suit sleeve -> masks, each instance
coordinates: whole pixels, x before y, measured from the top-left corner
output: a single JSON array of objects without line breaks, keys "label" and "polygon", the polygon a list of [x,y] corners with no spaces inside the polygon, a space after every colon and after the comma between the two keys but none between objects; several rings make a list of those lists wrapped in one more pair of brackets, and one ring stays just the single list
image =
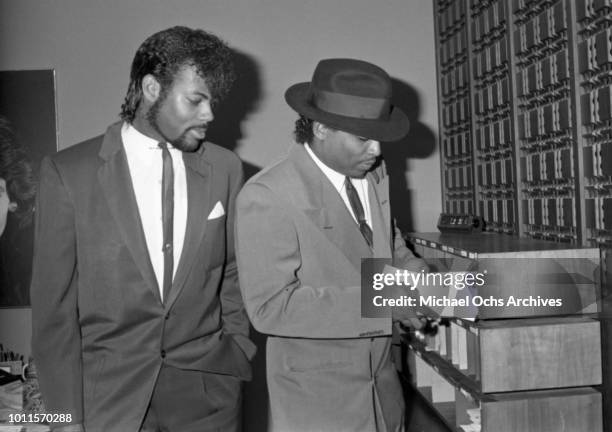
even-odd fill
[{"label": "suit sleeve", "polygon": [[249,340],[249,322],[245,309],[239,286],[238,272],[235,254],[234,231],[236,208],[236,197],[243,184],[243,171],[241,162],[236,158],[236,167],[230,174],[230,194],[229,203],[227,211],[227,224],[226,228],[227,238],[227,243],[226,264],[220,294],[220,298],[222,310],[222,318],[225,333],[231,335],[235,341],[250,360],[253,357],[256,350],[255,345]]},{"label": "suit sleeve", "polygon": [[[398,268],[405,269],[414,272],[429,272],[429,267],[424,260],[415,256],[412,251],[408,248],[401,232],[395,223],[394,219],[391,220],[394,235],[393,242],[393,265]],[[409,308],[393,308],[393,319],[397,321],[401,321],[404,325],[408,325],[417,329],[422,327],[422,322],[414,315],[417,311],[422,313],[425,309]],[[417,290],[407,293],[403,292],[405,287],[397,288],[396,296],[407,294],[414,296],[419,295]]]},{"label": "suit sleeve", "polygon": [[83,417],[81,341],[77,301],[78,275],[77,271],[75,221],[74,209],[67,190],[55,165],[48,157],[42,162],[36,208],[35,241],[31,288],[32,322],[33,327],[32,344],[33,355],[38,369],[39,381],[47,412],[72,415],[72,423],[82,423]]},{"label": "suit sleeve", "polygon": [[313,286],[304,283],[297,277],[302,261],[298,235],[290,215],[272,191],[260,184],[252,183],[245,187],[238,198],[237,211],[237,254],[240,270],[241,288],[249,316],[255,328],[260,332],[277,336],[315,338],[352,338],[387,335],[391,334],[391,320],[386,318],[361,318],[361,286],[343,286],[339,285]]},{"label": "suit sleeve", "polygon": [[393,243],[393,262],[394,266],[400,268],[415,272],[419,272],[423,270],[428,273],[429,268],[424,260],[415,256],[412,251],[408,248],[400,230],[396,225],[394,218],[391,221],[394,234]]}]

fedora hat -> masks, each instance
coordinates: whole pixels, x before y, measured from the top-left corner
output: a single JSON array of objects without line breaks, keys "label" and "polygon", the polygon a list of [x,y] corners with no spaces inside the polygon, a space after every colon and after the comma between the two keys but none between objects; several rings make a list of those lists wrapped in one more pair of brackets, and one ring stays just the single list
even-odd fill
[{"label": "fedora hat", "polygon": [[360,136],[381,141],[395,141],[406,135],[409,129],[409,121],[405,113],[391,104],[392,86],[388,74],[380,67],[364,61],[352,59],[324,59],[319,62],[314,72],[311,82],[298,83],[289,87],[285,93],[286,102],[297,112],[308,118],[334,128]]}]

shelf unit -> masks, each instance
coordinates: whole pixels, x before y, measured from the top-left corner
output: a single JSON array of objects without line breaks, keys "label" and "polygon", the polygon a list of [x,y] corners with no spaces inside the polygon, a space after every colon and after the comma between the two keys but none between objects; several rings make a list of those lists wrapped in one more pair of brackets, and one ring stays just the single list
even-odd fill
[{"label": "shelf unit", "polygon": [[612,247],[612,2],[604,0],[434,0],[438,81],[443,210],[448,213],[481,215],[485,220],[489,231],[588,246]]},{"label": "shelf unit", "polygon": [[[563,244],[599,248],[601,253],[603,314],[602,327],[604,366],[604,394],[612,398],[612,360],[612,258],[612,0],[433,0],[436,53],[443,213],[481,215],[486,223],[486,231],[513,236],[551,241]],[[612,411],[606,414],[607,428],[612,431]]]},{"label": "shelf unit", "polygon": [[[445,320],[434,337],[409,332],[403,335],[405,376],[434,409],[451,431],[514,432],[603,431],[602,386],[603,371],[602,326],[595,317],[601,309],[599,285],[597,278],[600,273],[599,249],[492,233],[466,234],[416,233],[409,236],[417,252],[436,270],[482,272],[488,269],[487,277],[496,283],[484,286],[473,294],[498,298],[505,295],[549,297],[555,295],[574,301],[581,298],[574,309],[514,308],[488,308],[476,309],[473,319],[452,317]],[[541,280],[550,281],[551,269],[567,282],[550,284],[552,291]],[[533,262],[533,267],[523,267],[522,260]],[[513,284],[504,282],[505,278],[522,282]],[[524,278],[525,273],[537,276]]]}]

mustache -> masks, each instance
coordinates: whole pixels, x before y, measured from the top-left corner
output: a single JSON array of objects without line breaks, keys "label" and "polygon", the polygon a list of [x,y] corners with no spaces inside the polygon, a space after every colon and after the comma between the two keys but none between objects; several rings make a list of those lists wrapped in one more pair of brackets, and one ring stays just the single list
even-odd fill
[{"label": "mustache", "polygon": [[208,128],[208,123],[205,123],[205,124],[189,127],[188,130],[202,130],[206,131]]}]

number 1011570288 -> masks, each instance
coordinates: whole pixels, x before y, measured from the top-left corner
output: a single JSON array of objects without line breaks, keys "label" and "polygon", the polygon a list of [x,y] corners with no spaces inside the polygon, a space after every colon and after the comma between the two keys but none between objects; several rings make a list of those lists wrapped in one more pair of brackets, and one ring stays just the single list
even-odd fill
[{"label": "number 1011570288", "polygon": [[45,413],[41,413],[27,414],[15,413],[17,414],[9,414],[8,419],[9,423],[68,423],[72,422],[72,414]]}]

